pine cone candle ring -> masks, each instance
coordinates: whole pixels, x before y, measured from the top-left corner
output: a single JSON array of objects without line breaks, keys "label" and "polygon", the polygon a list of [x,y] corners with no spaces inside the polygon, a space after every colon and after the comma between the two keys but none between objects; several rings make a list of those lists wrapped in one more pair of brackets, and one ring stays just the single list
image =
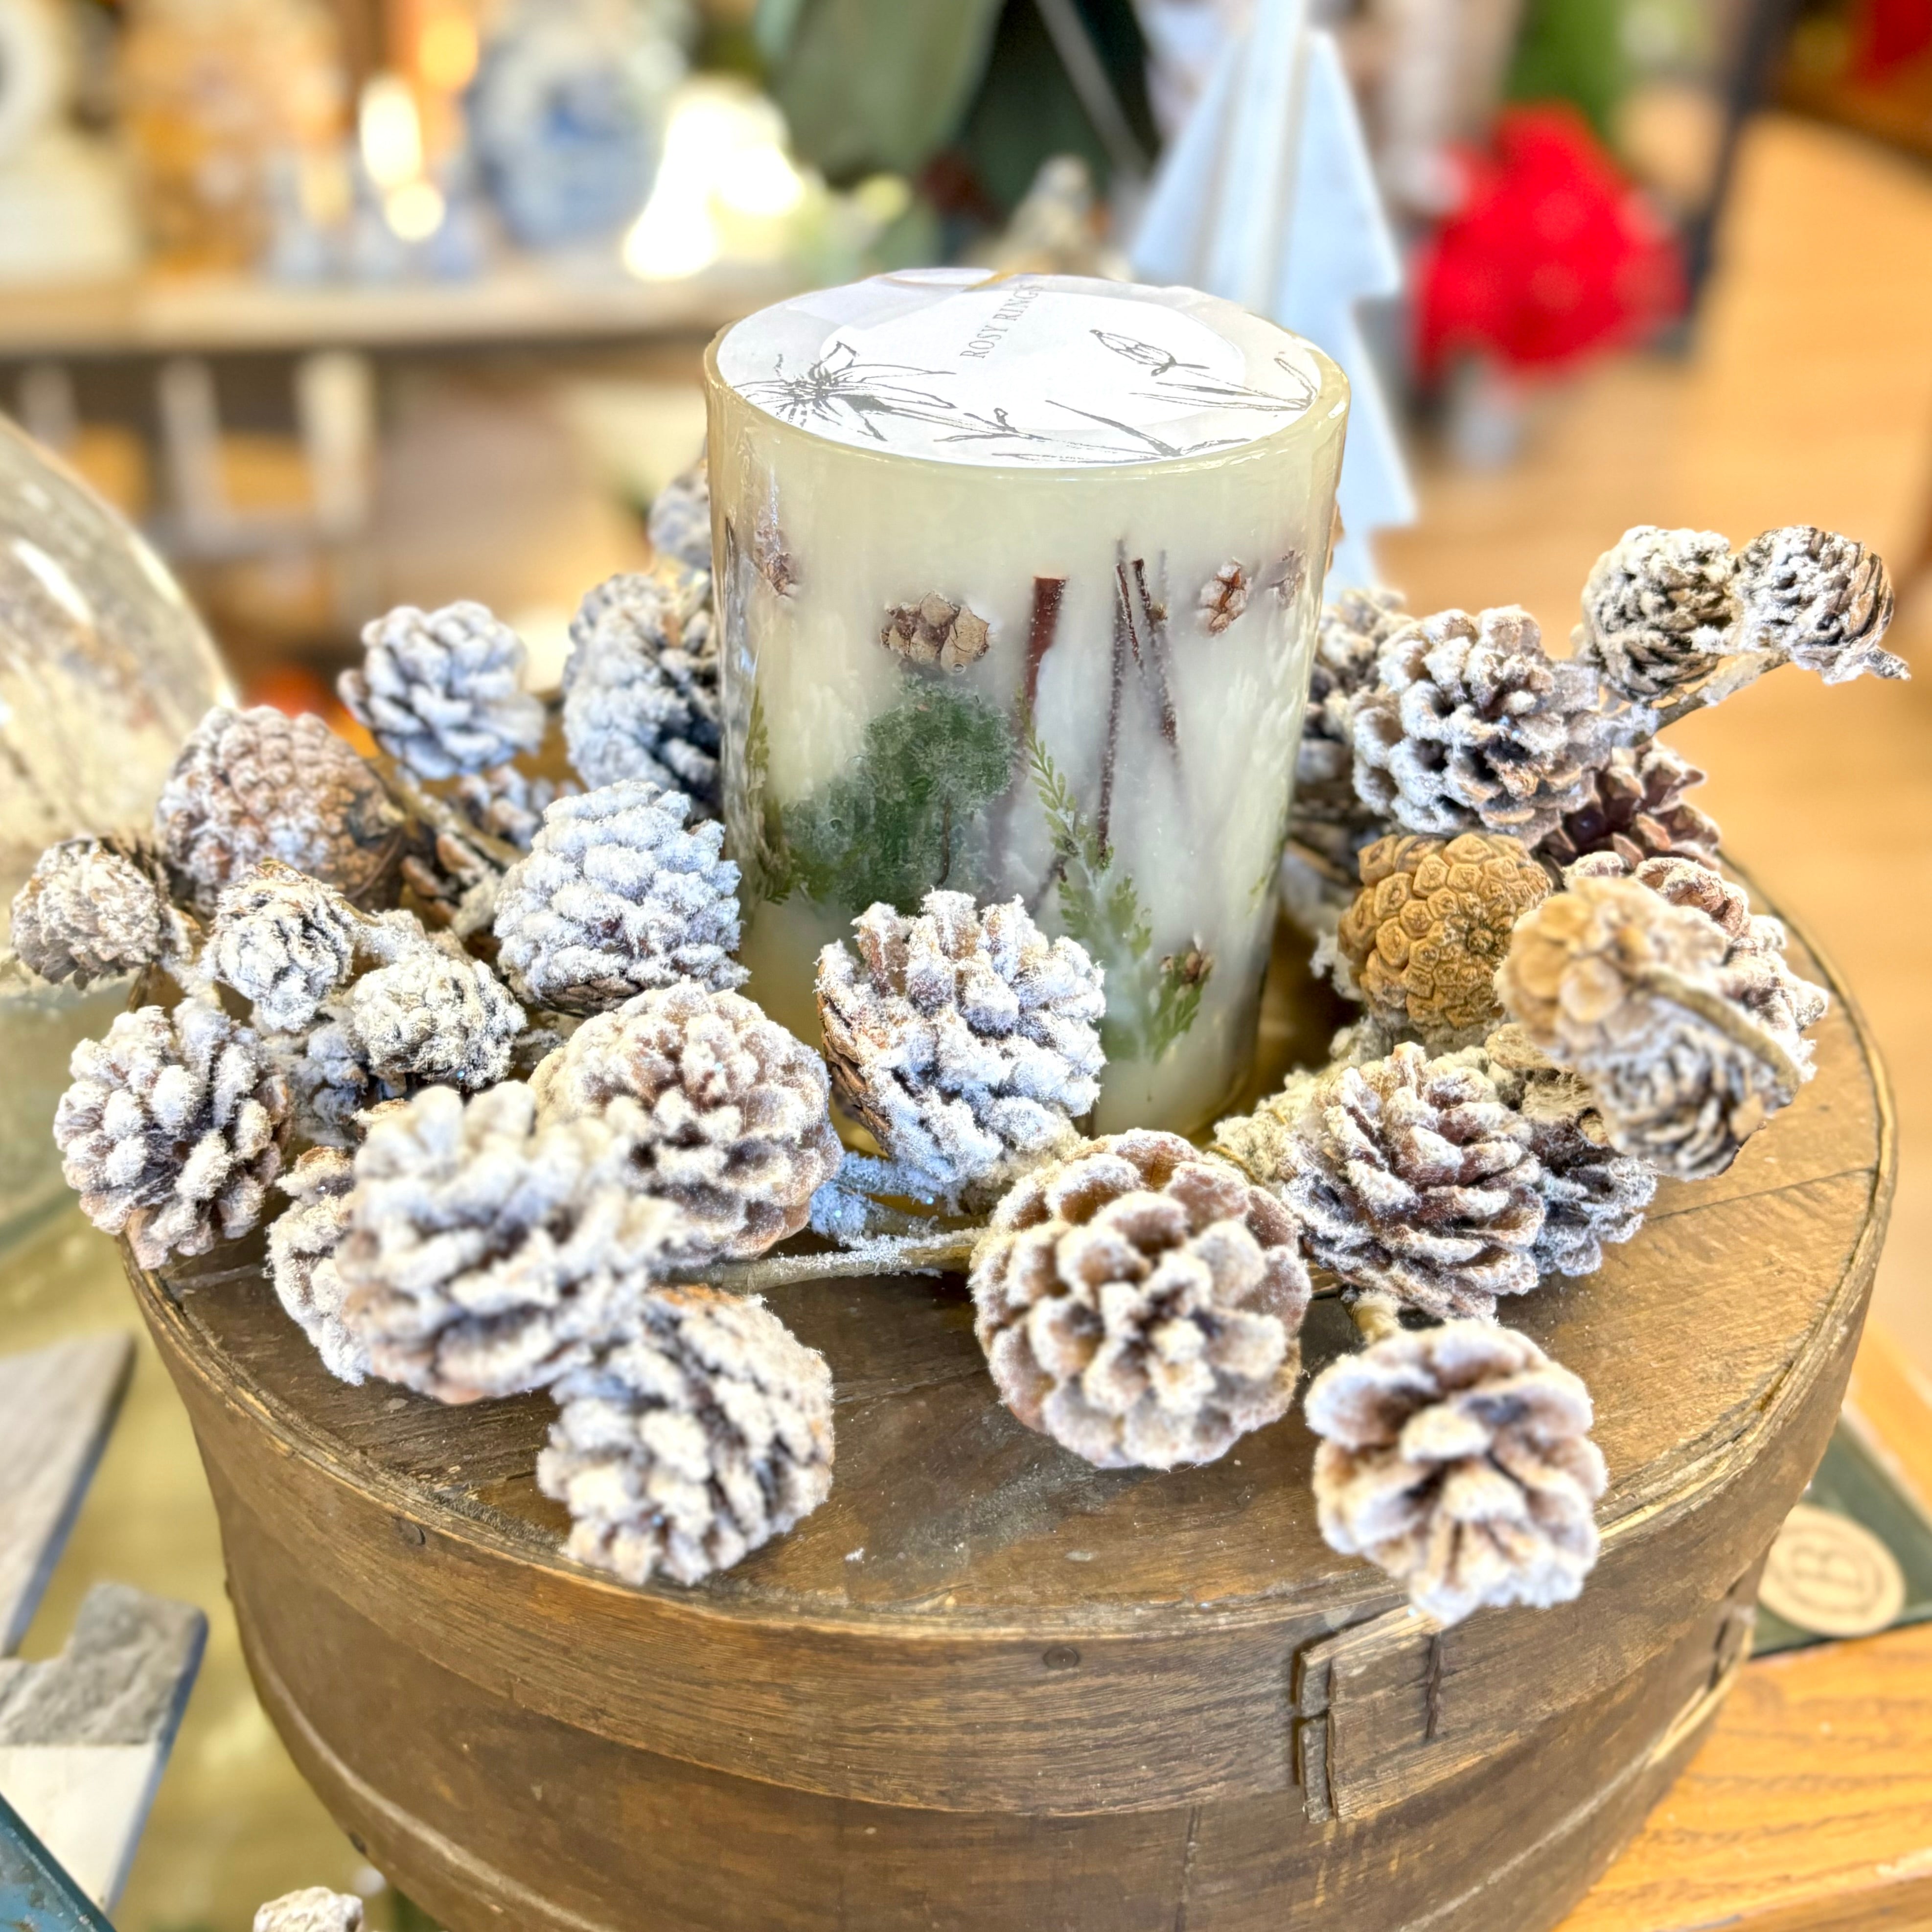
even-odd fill
[{"label": "pine cone candle ring", "polygon": [[80,1042],[70,1058],[71,1084],[58,1105],[53,1129],[67,1180],[95,1226],[125,1238],[142,1267],[158,1268],[173,1255],[194,1256],[249,1231],[259,1219],[268,1186],[278,1171],[291,1112],[287,1084],[250,1030],[236,1023],[212,1000],[190,999],[170,1012],[154,1005],[117,1016],[104,1040]]},{"label": "pine cone candle ring", "polygon": [[916,603],[889,606],[879,638],[882,645],[909,664],[952,672],[966,668],[983,656],[990,646],[990,626],[964,603],[953,603],[934,592]]},{"label": "pine cone candle ring", "polygon": [[347,1384],[361,1384],[372,1371],[368,1351],[340,1319],[345,1291],[336,1262],[337,1251],[349,1230],[354,1165],[347,1154],[332,1148],[310,1148],[277,1184],[292,1203],[269,1227],[268,1243],[271,1278],[284,1309],[304,1332],[329,1373]]},{"label": "pine cone candle ring", "polygon": [[748,1259],[806,1226],[813,1194],[838,1171],[842,1150],[828,1115],[828,1082],[824,1061],[746,998],[684,980],[590,1019],[538,1066],[531,1082],[547,1119],[602,1118],[626,1142],[628,1184],[674,1202],[686,1216],[682,1238],[693,1256]]},{"label": "pine cone candle ring", "polygon": [[1103,1055],[1096,1028],[1105,1006],[1100,970],[1071,940],[1047,940],[1018,900],[981,910],[964,894],[932,892],[916,920],[878,904],[855,921],[860,957],[836,944],[820,955],[817,995],[834,1090],[842,1106],[866,1126],[913,1189],[952,1200],[1003,1182],[1078,1139],[1072,1121],[1095,1105]]},{"label": "pine cone candle ring", "polygon": [[257,1024],[277,1032],[298,1032],[313,1022],[324,1000],[350,975],[362,919],[335,890],[275,860],[268,860],[248,877],[221,892],[209,937],[209,958],[215,976],[253,1002]]},{"label": "pine cone candle ring", "polygon": [[1738,560],[1737,583],[1744,609],[1740,648],[1775,652],[1837,684],[1868,674],[1892,680],[1910,676],[1904,662],[1879,647],[1895,608],[1893,589],[1882,559],[1853,540],[1811,526],[1790,526],[1765,532],[1748,545]]},{"label": "pine cone candle ring", "polygon": [[574,1522],[565,1553],[638,1586],[658,1573],[688,1586],[730,1566],[808,1516],[830,1493],[834,1450],[831,1376],[824,1358],[800,1342],[760,1302],[693,1287],[653,1289],[640,1299],[621,1338],[555,1386],[561,1412],[536,1467],[538,1488],[567,1508]]},{"label": "pine cone candle ring", "polygon": [[379,891],[400,859],[404,819],[373,768],[313,715],[291,718],[268,706],[238,712],[218,707],[206,715],[182,751],[157,803],[154,826],[165,858],[192,891],[197,908],[212,911],[220,892],[272,857],[338,888],[352,899],[365,901]]},{"label": "pine cone candle ring", "polygon": [[1382,647],[1377,686],[1358,700],[1353,719],[1355,789],[1365,803],[1408,830],[1442,836],[1474,829],[1510,834],[1534,845],[1587,797],[1590,773],[1607,762],[1613,746],[1651,722],[1640,715],[1609,716],[1596,673],[1588,667],[1551,660],[1534,622],[1523,610],[1506,607],[1471,614],[1451,609],[1402,629]]},{"label": "pine cone candle ring", "polygon": [[1280,1204],[1230,1166],[1172,1135],[1138,1131],[1090,1142],[1066,1160],[1028,1174],[1001,1202],[971,1270],[976,1331],[1002,1399],[1018,1418],[1097,1466],[1166,1468],[1216,1460],[1242,1435],[1278,1419],[1290,1406],[1300,1365],[1299,1332],[1311,1292],[1293,1221]]},{"label": "pine cone candle ring", "polygon": [[73,982],[78,988],[165,960],[184,961],[194,951],[190,924],[171,906],[166,871],[158,853],[139,840],[80,837],[61,842],[44,850],[12,904],[11,942],[22,964],[39,977],[52,983]]},{"label": "pine cone candle ring", "polygon": [[1641,526],[1631,529],[1595,562],[1582,594],[1582,622],[1574,634],[1574,661],[1597,666],[1613,690],[1638,704],[1654,700],[1708,674],[1726,653],[1738,649],[1735,634],[1742,608],[1733,582],[1737,568],[1727,540],[1717,533]]},{"label": "pine cone candle ring", "polygon": [[1485,1605],[1548,1606],[1576,1598],[1599,1550],[1594,1509],[1608,1484],[1606,1464],[1588,1433],[1594,1418],[1586,1386],[1520,1332],[1467,1319],[1418,1332],[1396,1332],[1330,1365],[1309,1389],[1304,1413],[1321,1441],[1313,1478],[1322,1534],[1338,1553],[1366,1556],[1406,1588],[1414,1607],[1452,1625]]},{"label": "pine cone candle ring", "polygon": [[641,992],[688,980],[716,992],[736,988],[747,976],[730,956],[740,942],[737,866],[722,856],[723,827],[714,821],[686,830],[688,800],[644,780],[628,780],[553,803],[526,859],[509,868],[498,892],[495,926],[500,964],[518,993],[537,1006],[583,1015],[608,1009]]},{"label": "pine cone candle ring", "polygon": [[1516,920],[1550,892],[1549,878],[1516,838],[1492,834],[1466,833],[1448,842],[1404,835],[1385,837],[1362,850],[1358,862],[1364,889],[1341,921],[1336,940],[1373,1016],[1394,1029],[1412,1028],[1432,1046],[1456,1045],[1485,1032],[1502,1017],[1492,982]]}]

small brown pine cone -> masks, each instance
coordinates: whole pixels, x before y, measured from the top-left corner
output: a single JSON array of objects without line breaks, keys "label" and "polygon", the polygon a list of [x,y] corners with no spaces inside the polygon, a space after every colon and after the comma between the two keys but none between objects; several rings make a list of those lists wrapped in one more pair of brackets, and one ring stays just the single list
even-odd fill
[{"label": "small brown pine cone", "polygon": [[1387,836],[1364,849],[1358,861],[1364,888],[1340,922],[1336,940],[1372,1015],[1393,1029],[1412,1029],[1425,1042],[1439,1048],[1462,1043],[1487,1031],[1502,1016],[1492,983],[1516,920],[1550,892],[1548,875],[1514,837],[1466,832],[1448,842],[1403,834]]},{"label": "small brown pine cone", "polygon": [[44,850],[12,904],[11,944],[22,964],[38,977],[56,984],[70,981],[79,988],[161,961],[185,959],[193,951],[193,935],[189,923],[171,904],[166,871],[158,854],[142,840],[81,837],[63,841]]},{"label": "small brown pine cone", "polygon": [[1738,587],[1744,610],[1740,647],[1748,650],[1778,652],[1804,668],[1818,671],[1827,683],[1844,682],[1864,674],[1897,680],[1910,676],[1904,662],[1879,647],[1894,611],[1894,592],[1882,560],[1854,540],[1811,526],[1790,526],[1765,532],[1748,545],[1738,560]]},{"label": "small brown pine cone", "polygon": [[688,1586],[731,1565],[808,1516],[830,1492],[835,1449],[831,1375],[823,1356],[801,1343],[762,1303],[695,1287],[653,1288],[640,1298],[620,1336],[554,1388],[561,1411],[536,1467],[538,1488],[567,1508],[573,1520],[566,1554],[638,1585],[658,1573]]},{"label": "small brown pine cone", "polygon": [[379,893],[400,861],[404,820],[374,769],[314,716],[290,717],[267,706],[237,712],[218,706],[206,715],[178,755],[155,808],[155,830],[169,865],[185,880],[197,908],[212,911],[220,890],[249,875],[264,860],[274,858],[339,889],[351,898],[364,903]]},{"label": "small brown pine cone", "polygon": [[350,1192],[354,1184],[353,1163],[346,1153],[331,1148],[311,1148],[277,1183],[293,1203],[268,1229],[271,1278],[284,1309],[305,1333],[329,1373],[346,1383],[361,1384],[371,1372],[368,1351],[340,1320],[344,1288],[336,1263],[337,1250],[350,1229]]},{"label": "small brown pine cone", "polygon": [[1484,1605],[1546,1607],[1576,1598],[1598,1552],[1594,1508],[1608,1485],[1605,1461],[1588,1436],[1593,1411],[1586,1387],[1518,1331],[1466,1319],[1418,1332],[1399,1332],[1334,1363],[1310,1386],[1304,1412],[1322,1442],[1316,1453],[1313,1483],[1322,1535],[1339,1553],[1366,1556],[1406,1588],[1414,1607],[1452,1625]]},{"label": "small brown pine cone", "polygon": [[806,1226],[813,1193],[838,1170],[842,1148],[830,1119],[827,1072],[820,1058],[743,997],[682,981],[591,1018],[538,1066],[531,1081],[547,1118],[602,1118],[627,1143],[628,1185],[673,1202],[688,1217],[683,1235],[692,1254],[738,1258],[754,1256]]},{"label": "small brown pine cone", "polygon": [[1382,647],[1377,686],[1357,700],[1352,719],[1355,788],[1365,804],[1408,830],[1443,836],[1478,829],[1513,835],[1534,845],[1587,798],[1591,772],[1607,763],[1612,747],[1652,722],[1646,714],[1613,715],[1594,668],[1553,661],[1543,647],[1538,626],[1526,612],[1510,606],[1475,614],[1448,610],[1405,626]]},{"label": "small brown pine cone", "polygon": [[1070,1158],[1024,1178],[1000,1203],[971,1271],[977,1334],[1002,1399],[1018,1418],[1097,1466],[1168,1468],[1217,1459],[1242,1435],[1278,1419],[1290,1406],[1300,1365],[1299,1331],[1311,1291],[1293,1222],[1277,1202],[1230,1166],[1172,1135],[1139,1130],[1090,1142]]},{"label": "small brown pine cone", "polygon": [[984,656],[991,642],[988,622],[963,604],[956,604],[934,592],[916,603],[890,605],[879,638],[882,645],[908,663],[952,671],[964,669]]},{"label": "small brown pine cone", "polygon": [[1595,562],[1583,592],[1582,623],[1574,634],[1574,662],[1595,665],[1613,690],[1640,704],[1708,675],[1726,653],[1739,649],[1735,631],[1742,610],[1733,581],[1738,568],[1726,539],[1717,533],[1641,526],[1631,529]]},{"label": "small brown pine cone", "polygon": [[1628,871],[1651,858],[1670,855],[1714,867],[1720,835],[1718,825],[1683,795],[1705,782],[1706,775],[1661,741],[1652,740],[1639,747],[1616,748],[1607,764],[1592,774],[1588,797],[1540,843],[1537,853],[1558,872],[1586,856],[1608,851],[1622,860]]},{"label": "small brown pine cone", "polygon": [[1310,1258],[1353,1286],[1384,1292],[1435,1318],[1492,1316],[1498,1296],[1526,1292],[1538,1284],[1534,1251],[1546,1215],[1528,1121],[1500,1099],[1490,1078],[1465,1052],[1431,1060],[1419,1046],[1402,1043],[1384,1059],[1298,1082],[1258,1114],[1221,1123],[1216,1144],[1280,1196],[1300,1226]]},{"label": "small brown pine cone", "polygon": [[1202,628],[1210,635],[1217,635],[1228,629],[1244,613],[1248,603],[1250,586],[1250,573],[1238,562],[1232,560],[1224,564],[1203,586],[1198,598],[1198,613]]},{"label": "small brown pine cone", "polygon": [[256,1909],[253,1923],[253,1932],[361,1932],[364,1922],[362,1900],[355,1895],[335,1893],[318,1886],[294,1892],[267,1902]]}]

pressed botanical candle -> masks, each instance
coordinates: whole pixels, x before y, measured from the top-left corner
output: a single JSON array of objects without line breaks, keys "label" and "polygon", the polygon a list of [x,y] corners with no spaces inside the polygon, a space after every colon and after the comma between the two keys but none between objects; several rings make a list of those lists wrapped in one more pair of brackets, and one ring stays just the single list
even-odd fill
[{"label": "pressed botanical candle", "polygon": [[782,303],[726,330],[706,357],[714,548],[722,619],[727,827],[745,876],[749,990],[776,1018],[813,1038],[815,956],[876,901],[910,910],[935,886],[1024,902],[1045,926],[1078,940],[1106,970],[1108,1067],[1095,1126],[1201,1129],[1238,1088],[1252,1045],[1346,422],[1346,380],[1311,345],[1229,304],[1188,290],[962,270],[894,274]]}]

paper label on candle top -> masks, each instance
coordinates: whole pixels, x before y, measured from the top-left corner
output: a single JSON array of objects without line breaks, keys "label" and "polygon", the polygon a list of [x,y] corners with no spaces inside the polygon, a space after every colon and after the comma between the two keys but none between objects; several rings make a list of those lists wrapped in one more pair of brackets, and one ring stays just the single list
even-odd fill
[{"label": "paper label on candle top", "polygon": [[785,421],[834,441],[907,455],[980,466],[1113,465],[1196,456],[1242,446],[1287,426],[1308,412],[1321,388],[1320,366],[1306,343],[1234,305],[1185,290],[1152,290],[1069,277],[1016,276],[988,281],[979,271],[935,270],[886,276],[784,302],[736,326],[719,347],[722,376],[750,401]]}]

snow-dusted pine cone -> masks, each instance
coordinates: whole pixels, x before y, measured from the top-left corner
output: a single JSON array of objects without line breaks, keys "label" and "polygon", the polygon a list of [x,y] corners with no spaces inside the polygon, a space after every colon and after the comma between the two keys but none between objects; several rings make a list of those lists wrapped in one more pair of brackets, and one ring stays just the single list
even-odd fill
[{"label": "snow-dusted pine cone", "polygon": [[314,716],[291,717],[265,706],[238,712],[217,706],[205,716],[182,750],[156,805],[155,826],[166,859],[192,891],[196,906],[211,910],[221,889],[250,874],[265,859],[276,858],[362,901],[377,892],[399,860],[404,820],[373,768]]},{"label": "snow-dusted pine cone", "polygon": [[525,1084],[506,1081],[466,1101],[449,1088],[434,1087],[373,1120],[356,1160],[350,1231],[337,1250],[344,1324],[376,1374],[452,1403],[497,1396],[545,1385],[567,1370],[583,1366],[631,1307],[676,1233],[676,1210],[624,1184],[622,1147],[596,1120],[538,1124],[536,1097]]},{"label": "snow-dusted pine cone", "polygon": [[215,977],[254,1003],[256,1024],[281,1034],[299,1031],[313,1022],[323,1000],[350,975],[362,920],[343,896],[333,888],[272,859],[220,893],[209,935],[208,962]]},{"label": "snow-dusted pine cone", "polygon": [[841,944],[825,947],[818,964],[818,1001],[833,1087],[841,1106],[864,1124],[914,1188],[938,1198],[998,1186],[1078,1138],[1072,1122],[1094,1106],[1104,1058],[1096,1027],[1106,1006],[1100,971],[1072,940],[1048,940],[1018,900],[980,910],[967,894],[931,892],[920,916],[910,920],[880,903],[855,920],[859,957]]},{"label": "snow-dusted pine cone", "polygon": [[351,1148],[361,1138],[360,1114],[368,1109],[407,1095],[409,1082],[384,1080],[374,1073],[365,1046],[342,1020],[325,1015],[304,1033],[263,1036],[263,1047],[290,1084],[294,1131],[316,1144],[338,1148]]},{"label": "snow-dusted pine cone", "polygon": [[1684,796],[1705,782],[1706,775],[1664,742],[1653,740],[1636,748],[1618,748],[1606,765],[1592,774],[1588,796],[1538,844],[1538,854],[1559,872],[1582,858],[1603,851],[1614,854],[1630,869],[1648,858],[1670,854],[1714,867],[1720,835],[1718,825]]},{"label": "snow-dusted pine cone", "polygon": [[1765,532],[1748,545],[1738,560],[1737,586],[1744,608],[1741,648],[1778,652],[1804,668],[1818,671],[1827,683],[1844,682],[1864,674],[1897,680],[1910,675],[1904,661],[1880,648],[1895,608],[1892,587],[1882,560],[1852,539],[1810,526],[1790,526]]},{"label": "snow-dusted pine cone", "polygon": [[1523,610],[1510,606],[1472,614],[1452,609],[1418,621],[1396,634],[1382,650],[1377,686],[1357,700],[1353,718],[1355,788],[1365,803],[1408,830],[1442,835],[1478,829],[1510,834],[1534,845],[1588,796],[1589,776],[1647,719],[1612,716],[1594,668],[1552,660],[1543,647],[1536,622]]},{"label": "snow-dusted pine cone", "polygon": [[1520,1113],[1530,1126],[1529,1148],[1540,1170],[1538,1184],[1546,1210],[1532,1256],[1539,1275],[1588,1276],[1602,1267],[1604,1246],[1628,1241],[1639,1231],[1658,1184],[1657,1176],[1645,1161],[1616,1151],[1593,1091],[1580,1076],[1555,1066],[1531,1042],[1520,1025],[1497,1028],[1484,1042],[1479,1062],[1493,1082],[1500,1098]]},{"label": "snow-dusted pine cone", "polygon": [[693,569],[710,571],[712,559],[711,514],[707,460],[701,455],[695,464],[668,483],[652,501],[647,521],[648,536],[656,551]]},{"label": "snow-dusted pine cone", "polygon": [[674,1202],[688,1217],[683,1236],[693,1254],[734,1258],[754,1256],[806,1226],[813,1193],[838,1170],[842,1149],[829,1118],[827,1074],[820,1057],[744,998],[682,981],[588,1020],[537,1069],[531,1080],[547,1119],[600,1116],[628,1142],[629,1184]]},{"label": "snow-dusted pine cone", "polygon": [[256,1910],[252,1932],[362,1932],[364,1920],[363,1902],[355,1895],[336,1893],[317,1886],[292,1892],[263,1904]]},{"label": "snow-dusted pine cone", "polygon": [[1496,983],[1504,1004],[1537,1046],[1558,1064],[1581,1073],[1594,1092],[1615,1147],[1683,1180],[1702,1179],[1723,1172],[1765,1119],[1790,1101],[1810,1071],[1802,1041],[1782,1028],[1764,1025],[1735,993],[1725,969],[1730,946],[1720,926],[1696,907],[1676,905],[1634,879],[1582,878],[1540,905],[1519,928]]},{"label": "snow-dusted pine cone", "polygon": [[1634,703],[1644,704],[1706,676],[1726,653],[1739,649],[1735,629],[1742,610],[1733,581],[1737,567],[1726,538],[1714,532],[1639,526],[1631,529],[1594,564],[1582,594],[1582,621],[1574,634],[1574,661],[1597,667],[1611,688]]},{"label": "snow-dusted pine cone", "polygon": [[1138,1130],[1087,1143],[1069,1158],[1026,1175],[1000,1204],[971,1271],[976,1331],[1002,1399],[1018,1418],[1097,1466],[1168,1468],[1217,1459],[1242,1435],[1278,1419],[1290,1406],[1300,1365],[1299,1333],[1311,1291],[1293,1221],[1276,1202],[1230,1166],[1170,1134]]},{"label": "snow-dusted pine cone", "polygon": [[1412,1030],[1432,1047],[1454,1046],[1481,1036],[1502,1016],[1492,983],[1516,919],[1549,895],[1549,877],[1518,840],[1504,835],[1469,832],[1448,841],[1404,834],[1387,836],[1364,848],[1358,861],[1364,889],[1340,922],[1336,943],[1372,1015],[1394,1030]]},{"label": "snow-dusted pine cone", "polygon": [[644,992],[688,980],[718,992],[736,988],[748,976],[731,956],[740,943],[739,867],[722,856],[723,827],[715,820],[686,829],[688,800],[646,779],[628,779],[553,803],[526,857],[510,868],[498,890],[495,927],[500,964],[518,994],[538,1006],[580,1014],[603,1011]]},{"label": "snow-dusted pine cone", "polygon": [[506,764],[478,774],[464,774],[452,788],[452,800],[478,831],[527,852],[542,823],[543,812],[562,794],[578,789],[545,778],[530,777],[514,766]]},{"label": "snow-dusted pine cone", "polygon": [[671,564],[651,573],[614,576],[587,593],[572,625],[573,648],[563,674],[563,725],[573,767],[594,788],[627,779],[646,779],[690,796],[701,816],[716,818],[721,808],[719,673],[708,574]]},{"label": "snow-dusted pine cone", "polygon": [[42,980],[86,988],[98,979],[125,974],[165,959],[182,960],[192,951],[192,936],[187,920],[170,904],[167,874],[158,854],[142,841],[128,838],[76,837],[45,849],[12,904],[10,944],[23,964]]},{"label": "snow-dusted pine cone", "polygon": [[363,628],[364,665],[343,673],[338,686],[345,706],[370,732],[384,752],[422,778],[438,780],[499,766],[541,745],[545,724],[544,706],[522,686],[528,655],[518,635],[480,603],[464,600],[428,613],[409,604],[399,607]]},{"label": "snow-dusted pine cone", "polygon": [[1313,1483],[1323,1537],[1340,1553],[1366,1556],[1406,1588],[1415,1608],[1451,1625],[1484,1605],[1546,1607],[1576,1598],[1598,1552],[1594,1508],[1608,1484],[1604,1460],[1588,1436],[1593,1412],[1586,1385],[1517,1330],[1461,1319],[1418,1332],[1397,1333],[1331,1364],[1310,1386],[1304,1407],[1310,1426],[1323,1439],[1316,1453]]},{"label": "snow-dusted pine cone", "polygon": [[654,1288],[640,1298],[622,1339],[604,1347],[593,1363],[564,1377],[552,1390],[561,1411],[536,1468],[539,1489],[568,1509],[573,1525],[565,1553],[638,1585],[658,1574],[694,1585],[791,1528],[830,1494],[834,1453],[831,1375],[823,1356],[801,1343],[761,1302],[695,1287]]},{"label": "snow-dusted pine cone", "polygon": [[474,1093],[506,1078],[514,1041],[524,1027],[524,1012],[485,962],[468,956],[453,946],[426,945],[354,980],[340,1002],[340,1017],[361,1046],[374,1076],[396,1088],[440,1082]]},{"label": "snow-dusted pine cone", "polygon": [[306,1152],[276,1184],[293,1202],[268,1228],[271,1278],[282,1306],[303,1330],[330,1374],[349,1384],[360,1384],[372,1372],[367,1350],[340,1320],[344,1288],[336,1263],[337,1252],[349,1228],[349,1194],[354,1184],[353,1163],[346,1154],[333,1148],[316,1147]]},{"label": "snow-dusted pine cone", "polygon": [[1381,647],[1410,621],[1402,594],[1390,589],[1346,589],[1322,613],[1316,633],[1302,736],[1298,748],[1292,835],[1334,858],[1332,836],[1316,828],[1340,828],[1347,832],[1374,824],[1375,815],[1354,790],[1352,710],[1356,698],[1375,685]]},{"label": "snow-dusted pine cone", "polygon": [[1403,1042],[1384,1059],[1297,1082],[1255,1114],[1224,1121],[1216,1130],[1216,1145],[1280,1196],[1300,1226],[1310,1257],[1353,1286],[1383,1292],[1436,1318],[1492,1316],[1497,1297],[1527,1292],[1538,1285],[1534,1251],[1546,1215],[1528,1122],[1499,1098],[1492,1081],[1462,1052],[1431,1060],[1419,1046]]},{"label": "snow-dusted pine cone", "polygon": [[251,1030],[232,1021],[212,1000],[190,999],[170,1012],[154,1005],[117,1016],[104,1040],[80,1042],[70,1058],[72,1083],[59,1102],[53,1127],[67,1180],[95,1226],[125,1237],[141,1266],[158,1268],[172,1255],[194,1256],[249,1231],[260,1217],[268,1187],[279,1169],[291,1111],[287,1084]]}]

